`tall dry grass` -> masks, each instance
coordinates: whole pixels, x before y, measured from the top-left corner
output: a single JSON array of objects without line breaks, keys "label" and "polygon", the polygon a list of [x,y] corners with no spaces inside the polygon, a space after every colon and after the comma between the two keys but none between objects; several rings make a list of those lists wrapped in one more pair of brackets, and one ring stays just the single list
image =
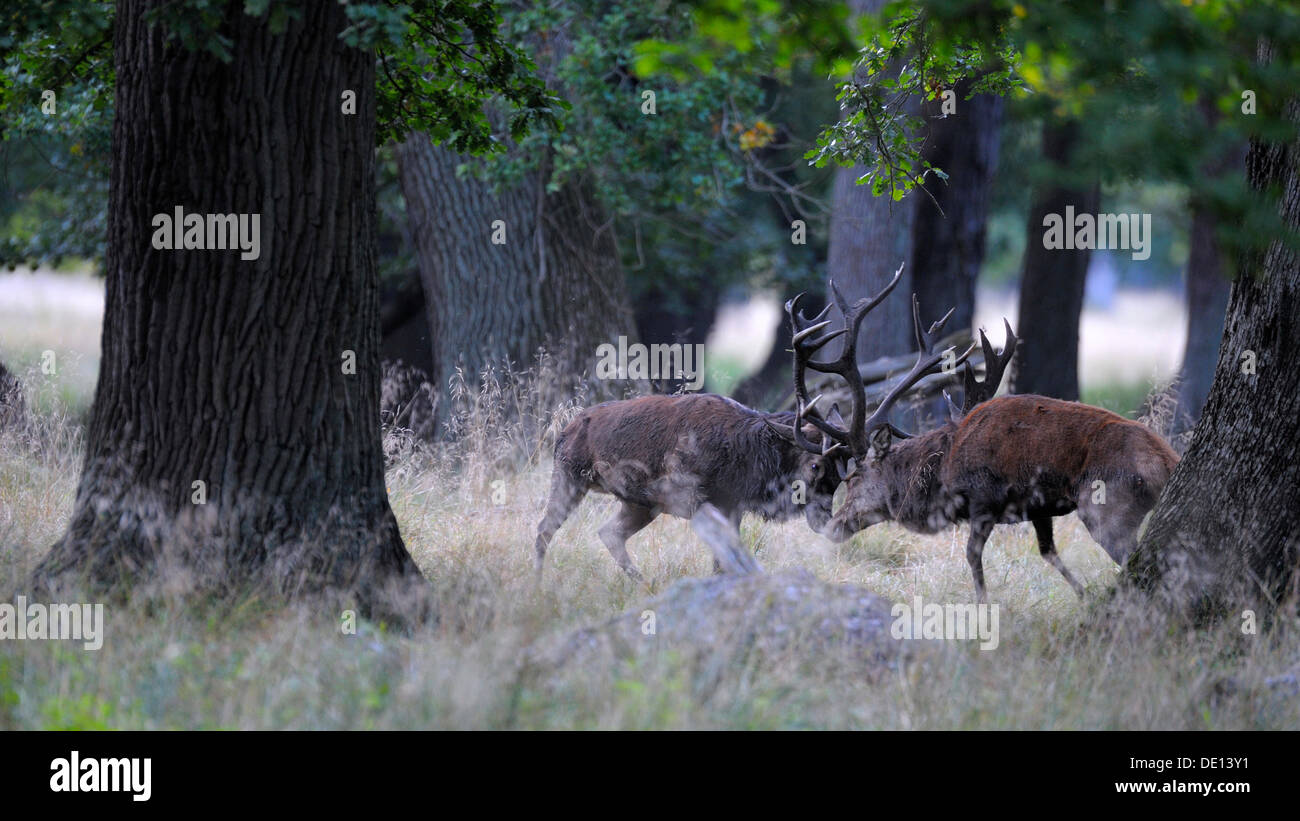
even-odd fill
[{"label": "tall dry grass", "polygon": [[[525,376],[489,373],[461,383],[451,419],[455,437],[433,445],[396,426],[385,431],[389,492],[404,538],[432,586],[438,622],[400,635],[363,621],[354,636],[341,631],[340,614],[305,605],[283,608],[259,601],[110,604],[103,649],[88,652],[75,642],[0,641],[0,728],[803,728],[1004,729],[1293,728],[1300,726],[1299,639],[1293,622],[1250,636],[1234,623],[1196,632],[1169,625],[1143,607],[1105,601],[1117,571],[1073,516],[1056,521],[1057,544],[1064,560],[1089,587],[1091,600],[1081,603],[1039,555],[1030,526],[997,528],[984,554],[990,596],[1001,606],[999,646],[982,653],[973,641],[928,644],[886,672],[808,653],[710,671],[670,650],[647,660],[591,662],[538,675],[523,662],[534,643],[612,618],[683,578],[709,575],[711,558],[685,522],[663,517],[633,539],[629,548],[649,582],[649,591],[618,571],[595,534],[614,506],[607,498],[590,497],[556,536],[541,585],[533,584],[531,542],[546,499],[553,436],[584,401],[551,393],[554,381],[541,369]],[[747,517],[742,534],[767,570],[805,567],[824,581],[856,583],[898,601],[970,602],[974,596],[964,555],[965,527],[927,537],[880,525],[841,545],[829,544],[797,521],[776,525]],[[26,575],[68,522],[83,445],[77,421],[57,409],[0,434],[0,603],[26,590]]]}]

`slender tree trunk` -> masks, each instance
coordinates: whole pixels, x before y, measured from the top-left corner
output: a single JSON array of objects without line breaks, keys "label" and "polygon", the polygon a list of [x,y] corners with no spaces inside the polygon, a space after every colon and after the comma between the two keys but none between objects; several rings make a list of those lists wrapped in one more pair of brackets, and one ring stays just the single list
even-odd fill
[{"label": "slender tree trunk", "polygon": [[716,320],[723,292],[714,280],[707,278],[695,284],[694,292],[687,294],[667,293],[660,282],[649,283],[636,299],[633,310],[639,338],[646,343],[675,343],[692,344],[705,342]]},{"label": "slender tree trunk", "polygon": [[415,242],[433,346],[434,371],[430,381],[442,392],[458,366],[471,387],[486,364],[508,361],[526,368],[542,346],[552,353],[561,372],[579,375],[594,368],[596,347],[602,343],[636,335],[613,233],[581,190],[570,184],[553,193],[545,193],[543,174],[533,173],[513,189],[495,197],[487,184],[469,176],[457,178],[456,167],[466,159],[432,144],[425,134],[412,134],[398,149],[399,175]]},{"label": "slender tree trunk", "polygon": [[1201,414],[1215,371],[1230,286],[1230,281],[1223,269],[1215,233],[1218,221],[1206,207],[1195,207],[1193,213],[1191,245],[1186,274],[1187,336],[1181,367],[1181,380],[1178,390],[1178,405],[1171,432],[1177,434],[1192,427]]},{"label": "slender tree trunk", "polygon": [[984,256],[989,194],[998,159],[1003,102],[998,96],[978,95],[966,101],[970,83],[964,82],[956,87],[956,113],[938,119],[941,99],[926,106],[932,133],[925,148],[925,157],[949,176],[947,182],[932,176],[924,185],[939,205],[938,209],[923,193],[917,192],[918,203],[912,241],[911,270],[923,322],[939,318],[951,308],[955,310],[946,328],[949,332],[973,327],[976,282]]},{"label": "slender tree trunk", "polygon": [[[1243,260],[1230,291],[1224,335],[1211,390],[1188,451],[1173,474],[1126,569],[1130,581],[1196,616],[1220,613],[1236,618],[1246,609],[1270,610],[1289,594],[1294,606],[1297,563],[1300,559],[1300,255],[1281,238]],[[1250,184],[1262,193],[1274,186],[1281,192],[1280,213],[1291,230],[1300,229],[1300,137],[1286,144],[1253,143],[1247,163]],[[1300,124],[1300,99],[1292,98],[1285,103],[1288,120]],[[1267,45],[1261,47],[1261,60],[1268,61]]]},{"label": "slender tree trunk", "polygon": [[[1210,389],[1223,330],[1230,283],[1221,255],[1216,235],[1219,226],[1215,213],[1204,203],[1193,197],[1191,243],[1186,275],[1187,337],[1180,373],[1178,404],[1170,433],[1177,434],[1191,428],[1199,417]],[[1245,145],[1210,163],[1204,170],[1207,179],[1216,179],[1227,173],[1241,173],[1245,158]],[[1199,109],[1207,127],[1212,129],[1220,118],[1217,108],[1210,99],[1202,99]]]},{"label": "slender tree trunk", "polygon": [[[890,196],[874,197],[868,185],[857,185],[855,181],[864,172],[861,167],[837,169],[833,182],[827,275],[850,302],[879,292],[892,278],[899,265],[910,260],[912,229],[920,196],[914,195],[895,203]],[[873,314],[870,322],[864,323],[859,334],[857,356],[860,364],[914,348],[910,309],[899,308],[900,297],[895,296],[895,304]],[[913,269],[909,264],[896,290],[900,294],[911,294]],[[833,342],[825,348],[827,357],[837,355],[840,343]],[[829,317],[838,325],[843,319],[837,307],[832,307]],[[827,301],[835,303],[828,289]]]},{"label": "slender tree trunk", "polygon": [[[1097,213],[1101,191],[1096,183],[1081,187],[1052,183],[1038,191],[1031,208],[1026,233],[1027,242],[1022,264],[1017,333],[1021,340],[1016,357],[1014,392],[1032,393],[1076,401],[1080,395],[1078,371],[1079,327],[1089,255],[1086,249],[1048,249],[1044,247],[1044,217],[1052,213],[1065,218],[1067,206],[1073,206],[1075,213]],[[1076,123],[1055,124],[1044,123],[1042,137],[1042,148],[1045,161],[1067,174],[1079,135]],[[1073,226],[1065,225],[1065,231],[1073,231]]]},{"label": "slender tree trunk", "polygon": [[[874,197],[869,186],[855,183],[866,169],[856,166],[851,168],[837,168],[833,179],[827,268],[828,276],[850,302],[879,292],[892,278],[900,264],[911,262],[913,226],[920,197],[914,194],[896,203],[889,195]],[[857,353],[860,364],[908,350],[914,345],[910,309],[900,309],[895,306],[882,306],[860,330]],[[854,17],[879,13],[885,0],[849,0],[850,15]],[[913,270],[909,263],[897,289],[898,294],[911,294]],[[832,305],[829,318],[838,323],[843,319],[828,288],[827,299]],[[827,357],[838,355],[841,343],[834,341],[824,349]],[[919,111],[919,103],[913,103],[912,113]]]},{"label": "slender tree trunk", "polygon": [[[165,41],[162,27],[147,25],[146,14],[158,2],[119,0],[115,24],[116,89],[102,358],[84,465],[69,528],[36,570],[40,585],[70,576],[101,583],[204,590],[224,595],[248,585],[287,595],[353,591],[366,609],[387,608],[386,590],[420,578],[386,499],[379,425],[379,314],[375,256],[374,55],[345,46],[337,36],[349,23],[338,3],[306,4],[280,35],[231,4],[221,30],[232,40],[230,63]],[[155,250],[153,217],[178,206],[188,214],[260,213],[260,257],[244,261],[238,250]],[[357,114],[340,113],[342,90],[356,91]]]}]

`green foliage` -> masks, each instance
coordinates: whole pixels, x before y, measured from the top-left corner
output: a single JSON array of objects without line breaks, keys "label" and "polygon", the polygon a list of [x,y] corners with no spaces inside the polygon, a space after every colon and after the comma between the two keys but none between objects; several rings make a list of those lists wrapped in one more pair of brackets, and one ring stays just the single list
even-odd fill
[{"label": "green foliage", "polygon": [[690,4],[693,23],[690,37],[654,37],[637,44],[636,71],[642,75],[669,74],[679,79],[717,71],[721,60],[733,53],[744,54],[752,65],[762,66],[780,79],[788,79],[792,68],[811,57],[818,73],[843,74],[849,70],[855,48],[847,21],[849,7],[841,0],[697,0]]},{"label": "green foliage", "polygon": [[933,37],[926,16],[917,8],[894,2],[883,10],[868,45],[861,50],[852,78],[839,85],[837,98],[843,116],[820,133],[816,147],[805,155],[819,167],[832,162],[844,167],[863,165],[868,169],[856,182],[870,185],[874,196],[889,195],[895,202],[923,183],[930,173],[946,180],[947,175],[924,158],[921,151],[926,135],[925,121],[909,103],[919,100],[934,101],[964,78],[974,80],[966,98],[979,93],[1007,94],[1020,83],[1013,71],[1016,55],[1005,38],[998,37],[988,43],[959,35],[948,40]]},{"label": "green foliage", "polygon": [[[114,4],[105,0],[29,0],[5,5],[0,33],[0,115],[3,119],[0,148],[0,265],[58,265],[66,257],[103,258],[112,121]],[[503,37],[497,4],[464,0],[414,0],[410,2],[345,3],[349,26],[337,35],[350,46],[374,50],[378,59],[378,138],[381,144],[417,128],[463,153],[494,153],[504,149],[486,113],[489,104],[510,111],[507,133],[519,140],[532,128],[554,122],[554,114],[568,106],[548,91],[524,50]],[[234,58],[225,24],[231,5],[223,0],[184,0],[160,5],[149,12],[147,21],[178,47],[205,52],[224,62]],[[271,32],[281,32],[302,14],[299,5],[278,0],[244,0],[241,13],[266,20]],[[55,113],[42,113],[42,94],[55,94]]]},{"label": "green foliage", "polygon": [[[57,1],[9,4],[3,13],[5,24],[0,29],[0,111],[4,122],[0,134],[0,266],[11,268],[21,264],[58,266],[65,257],[97,258],[103,255],[106,224],[105,212],[112,110],[111,65],[111,2]],[[42,112],[42,94],[53,93],[54,115]]]},{"label": "green foliage", "polygon": [[[732,283],[807,282],[816,258],[810,246],[790,246],[790,220],[799,214],[793,199],[804,197],[813,202],[826,175],[808,172],[797,160],[804,150],[787,121],[818,121],[830,109],[830,88],[810,77],[807,52],[802,61],[791,58],[781,71],[788,84],[775,80],[776,63],[761,51],[733,49],[710,60],[708,71],[681,71],[643,59],[646,43],[685,43],[710,35],[702,31],[698,3],[566,0],[556,3],[509,6],[505,15],[507,39],[527,45],[547,82],[572,105],[553,129],[534,129],[515,149],[482,162],[467,162],[461,170],[491,181],[503,191],[529,173],[544,173],[551,192],[571,183],[594,197],[619,240],[634,301],[651,298],[670,302],[662,307],[674,313],[698,316],[702,290]],[[798,96],[814,90],[816,106]],[[821,239],[810,226],[810,243]]]},{"label": "green foliage", "polygon": [[[685,4],[571,0],[561,3],[533,6],[508,16],[511,35],[532,45],[551,82],[575,105],[560,130],[534,133],[496,171],[510,177],[545,164],[549,167],[548,188],[553,191],[574,178],[592,187],[604,207],[615,216],[627,216],[670,208],[686,203],[703,206],[728,200],[743,181],[743,157],[735,138],[758,121],[762,96],[758,76],[739,54],[721,61],[715,73],[675,82],[666,77],[641,76],[633,68],[635,46],[648,37],[685,37],[693,24]],[[646,91],[654,94],[654,113],[649,113]]]},{"label": "green foliage", "polygon": [[1111,382],[1102,384],[1084,386],[1081,399],[1085,403],[1107,409],[1129,418],[1137,418],[1138,413],[1153,387],[1146,382]]},{"label": "green foliage", "polygon": [[[1277,192],[1253,193],[1240,173],[1215,179],[1204,170],[1252,139],[1284,142],[1295,138],[1284,109],[1300,84],[1300,7],[1271,0],[1217,0],[1095,3],[1090,0],[1027,4],[1004,0],[928,0],[909,6],[893,3],[868,23],[873,45],[864,51],[854,79],[841,88],[849,116],[827,130],[815,159],[865,163],[874,167],[865,178],[877,193],[906,194],[906,181],[926,172],[912,118],[892,93],[901,89],[893,74],[903,62],[901,77],[937,77],[942,86],[961,78],[979,79],[986,91],[1014,95],[1017,116],[1074,120],[1081,124],[1081,149],[1060,183],[1133,180],[1173,182],[1189,186],[1194,201],[1213,209],[1224,227],[1219,236],[1230,261],[1277,238],[1297,242],[1277,216]],[[1256,114],[1243,112],[1243,94],[1249,90],[1257,101]],[[932,88],[912,82],[907,94],[932,98]],[[1267,62],[1259,59],[1258,44],[1269,43],[1272,51]],[[1218,116],[1207,119],[1202,108],[1208,105]]]},{"label": "green foliage", "polygon": [[546,88],[527,52],[501,35],[502,19],[495,3],[470,0],[418,0],[404,5],[348,3],[347,13],[352,25],[340,36],[351,46],[376,49],[379,60],[379,141],[400,140],[413,130],[427,132],[433,140],[461,153],[480,154],[505,150],[485,109],[494,99],[510,109],[506,131],[513,140],[521,140],[532,128],[552,124],[567,104]]},{"label": "green foliage", "polygon": [[79,696],[53,696],[47,699],[42,706],[43,722],[41,729],[48,731],[105,731],[111,729],[110,720],[112,713],[112,705],[89,693],[84,693]]},{"label": "green foliage", "polygon": [[[21,264],[59,266],[65,258],[102,258],[105,242],[111,114],[103,105],[104,95],[93,82],[64,88],[56,99],[56,114],[47,117],[37,105],[23,107],[9,120],[0,149],[0,266],[11,268]],[[18,89],[31,80],[24,75],[11,88]]]}]

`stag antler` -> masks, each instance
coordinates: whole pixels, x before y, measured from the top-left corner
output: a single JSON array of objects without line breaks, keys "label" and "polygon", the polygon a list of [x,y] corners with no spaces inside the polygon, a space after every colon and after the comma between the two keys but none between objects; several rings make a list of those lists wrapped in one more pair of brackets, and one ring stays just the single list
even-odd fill
[{"label": "stag antler", "polygon": [[1004,318],[1006,333],[1006,340],[1001,354],[996,354],[983,329],[979,333],[984,356],[985,370],[985,379],[981,381],[976,380],[972,366],[967,361],[963,372],[964,394],[962,416],[977,405],[992,398],[996,393],[1004,376],[1005,371],[1015,352],[1018,341],[1008,321]]},{"label": "stag antler", "polygon": [[[887,421],[888,416],[897,400],[923,378],[933,373],[950,349],[935,351],[934,346],[939,339],[942,329],[955,310],[951,308],[943,317],[932,323],[928,331],[922,332],[918,300],[915,292],[912,297],[912,311],[915,336],[919,352],[917,361],[909,372],[887,394],[866,422],[865,433],[869,436],[878,429],[885,428],[896,438],[911,438],[911,434],[899,430]],[[954,368],[965,362],[975,349],[974,344],[954,360],[952,364]]]},{"label": "stag antler", "polygon": [[[868,313],[889,295],[901,279],[904,268],[901,264],[891,281],[874,297],[861,299],[850,305],[831,280],[830,289],[844,319],[844,327],[810,338],[831,324],[826,318],[830,305],[810,321],[797,310],[802,294],[787,302],[785,307],[791,323],[794,359],[793,370],[797,407],[795,424],[796,442],[808,451],[830,453],[841,446],[856,454],[858,437],[854,432],[861,430],[865,420],[865,388],[857,367],[856,344],[861,324]],[[847,429],[835,424],[835,420],[843,422],[836,407],[832,408],[833,418],[823,419],[809,413],[821,396],[809,400],[804,375],[808,368],[818,372],[839,374],[849,386],[852,405],[851,422]],[[841,335],[846,336],[840,356],[831,362],[815,362],[810,358],[829,342]],[[823,433],[823,448],[818,448],[805,438],[801,430],[805,419]]]},{"label": "stag antler", "polygon": [[[912,307],[915,335],[919,350],[918,360],[911,370],[886,396],[869,417],[866,413],[865,387],[856,360],[856,344],[859,328],[865,316],[891,293],[901,278],[904,266],[900,265],[893,278],[875,297],[862,299],[850,305],[832,281],[829,288],[844,318],[844,327],[809,339],[832,323],[825,318],[830,306],[810,321],[797,310],[800,295],[786,303],[785,307],[791,323],[794,355],[794,379],[797,407],[793,438],[801,447],[812,452],[829,453],[840,447],[846,448],[857,458],[864,456],[869,448],[869,438],[876,430],[885,429],[896,438],[910,437],[887,421],[889,412],[898,399],[943,360],[946,350],[937,352],[932,350],[940,332],[953,310],[931,325],[928,331],[922,332],[915,293]],[[849,426],[845,428],[809,413],[821,396],[809,400],[804,375],[806,369],[840,375],[848,385],[853,406]],[[841,335],[847,335],[840,356],[831,362],[815,362],[810,357],[828,343]],[[802,427],[805,420],[823,433],[823,447],[819,448],[803,436]],[[973,345],[954,362],[961,365],[974,350]],[[836,407],[831,412],[842,423]]]}]

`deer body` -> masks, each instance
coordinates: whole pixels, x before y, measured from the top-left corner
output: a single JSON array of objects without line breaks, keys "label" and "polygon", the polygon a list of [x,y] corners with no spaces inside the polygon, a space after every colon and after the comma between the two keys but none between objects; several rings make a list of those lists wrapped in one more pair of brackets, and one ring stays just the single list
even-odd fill
[{"label": "deer body", "polygon": [[[585,410],[558,436],[549,501],[535,544],[535,560],[539,573],[548,546],[554,534],[589,491],[611,494],[623,502],[617,514],[599,530],[601,539],[617,563],[632,576],[640,578],[626,551],[626,541],[662,513],[693,520],[703,507],[717,510],[737,529],[744,513],[754,513],[773,520],[785,520],[803,512],[814,529],[821,529],[831,517],[831,498],[840,481],[831,461],[809,453],[784,438],[771,424],[793,424],[795,413],[769,414],[756,411],[726,398],[708,393],[677,396],[652,396],[604,403]],[[757,569],[747,554],[744,558],[719,556],[719,563],[727,569]],[[795,483],[802,480],[806,495],[802,504]]]},{"label": "deer body", "polygon": [[[912,530],[929,534],[964,519],[972,524],[966,552],[979,601],[986,599],[982,562],[983,547],[995,524],[1030,520],[1034,525],[1041,553],[1081,596],[1084,590],[1056,555],[1051,519],[1076,510],[1087,529],[1115,561],[1122,564],[1136,547],[1136,535],[1145,514],[1152,509],[1179,459],[1166,442],[1140,424],[1100,408],[1033,395],[994,396],[1019,343],[1008,322],[1004,350],[997,354],[981,329],[985,379],[978,380],[968,360],[975,346],[954,360],[965,366],[963,407],[949,403],[949,421],[937,429],[914,437],[889,423],[890,408],[920,380],[940,366],[946,354],[933,348],[947,315],[924,332],[915,295],[911,303],[919,358],[909,372],[899,379],[869,415],[853,346],[865,316],[888,296],[900,278],[902,267],[878,295],[849,304],[831,282],[831,290],[844,318],[843,327],[833,330],[825,312],[810,320],[798,311],[799,296],[786,303],[793,341],[796,424],[789,428],[788,438],[812,450],[801,434],[805,420],[853,457],[845,503],[821,532],[837,542],[880,521],[893,520]],[[847,384],[852,405],[851,421],[810,415],[817,399],[809,399],[804,371],[839,374]],[[812,357],[831,340],[844,335],[844,349],[836,360],[818,361]]]},{"label": "deer body", "polygon": [[1144,516],[1155,504],[1179,458],[1163,439],[1142,425],[1100,408],[1033,395],[1013,395],[988,400],[938,429],[899,442],[878,458],[870,459],[850,477],[846,503],[822,532],[836,542],[880,521],[893,520],[915,532],[931,533],[962,520],[972,522],[967,554],[979,598],[985,597],[982,564],[982,548],[994,524],[1033,521],[1041,553],[1079,593],[1083,590],[1054,552],[1051,519],[1076,510],[1091,536],[1121,565],[1136,546],[1136,534]]}]

